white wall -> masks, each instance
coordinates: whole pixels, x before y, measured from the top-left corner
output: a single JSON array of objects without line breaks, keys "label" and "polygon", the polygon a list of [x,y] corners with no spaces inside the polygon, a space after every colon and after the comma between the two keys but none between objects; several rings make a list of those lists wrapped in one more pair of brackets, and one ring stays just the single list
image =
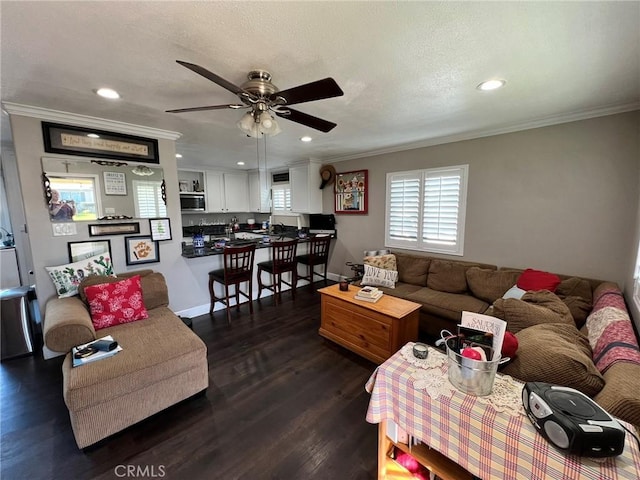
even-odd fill
[{"label": "white wall", "polygon": [[[350,274],[346,261],[361,262],[363,250],[382,248],[384,240],[385,191],[386,173],[391,172],[448,165],[469,164],[469,177],[464,256],[455,258],[523,268],[531,267],[550,271],[615,281],[624,288],[629,281],[637,243],[640,160],[639,135],[640,113],[638,111],[548,127],[341,162],[335,165],[338,172],[369,169],[369,215],[337,215],[338,240],[330,264],[330,272],[337,274]],[[332,189],[325,189],[323,196],[324,212],[333,212]]]},{"label": "white wall", "polygon": [[[32,249],[33,273],[29,283],[35,283],[41,309],[47,300],[55,296],[55,289],[44,267],[68,263],[67,242],[89,240],[88,230],[87,222],[76,222],[77,235],[54,237],[41,180],[41,157],[51,155],[44,152],[40,119],[17,115],[11,115],[11,122],[20,183],[26,216],[28,242]],[[164,171],[166,186],[168,215],[171,220],[173,240],[160,242],[160,263],[147,264],[134,267],[126,266],[125,258],[124,235],[115,235],[98,238],[110,240],[115,272],[121,272],[149,268],[162,272],[167,279],[171,308],[176,312],[209,302],[206,266],[196,264],[191,260],[184,259],[181,255],[182,224],[179,201],[175,144],[173,140],[159,139],[160,166]],[[140,235],[150,234],[148,220],[134,220],[140,223]]]}]

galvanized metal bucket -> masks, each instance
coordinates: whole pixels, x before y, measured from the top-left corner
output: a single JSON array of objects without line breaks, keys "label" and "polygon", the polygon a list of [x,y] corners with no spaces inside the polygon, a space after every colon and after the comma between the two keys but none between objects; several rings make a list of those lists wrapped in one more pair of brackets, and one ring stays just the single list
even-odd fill
[{"label": "galvanized metal bucket", "polygon": [[475,360],[464,357],[457,351],[457,336],[446,338],[445,342],[448,359],[448,378],[451,384],[461,391],[469,395],[478,396],[485,396],[491,393],[495,377],[498,367],[503,361],[499,353],[496,359],[488,361]]}]

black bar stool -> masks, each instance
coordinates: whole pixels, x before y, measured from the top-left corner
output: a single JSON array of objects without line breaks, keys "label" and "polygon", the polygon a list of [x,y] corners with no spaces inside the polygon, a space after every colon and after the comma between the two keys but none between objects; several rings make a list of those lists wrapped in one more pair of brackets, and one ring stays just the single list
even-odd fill
[{"label": "black bar stool", "polygon": [[[309,285],[313,285],[313,278],[315,274],[323,279],[325,284],[327,283],[327,267],[331,237],[330,236],[322,237],[315,236],[309,241],[308,254],[297,256],[297,262],[306,266],[307,274],[305,275],[298,275],[299,279],[309,280]],[[315,271],[314,266],[323,265],[323,270],[321,274]]]},{"label": "black bar stool", "polygon": [[[224,262],[224,268],[209,272],[209,289],[211,301],[210,312],[212,316],[216,301],[225,304],[228,323],[230,324],[230,299],[235,296],[236,304],[236,308],[239,312],[240,298],[240,294],[249,300],[250,313],[253,314],[252,291],[252,282],[254,259],[256,244],[239,247],[225,247],[223,252]],[[225,297],[216,297],[214,290],[214,281],[224,285]],[[241,282],[249,282],[248,293],[243,292],[240,288]],[[234,285],[234,294],[230,296],[229,289],[229,285]]]},{"label": "black bar stool", "polygon": [[[277,305],[282,288],[282,283],[291,287],[292,295],[295,299],[295,292],[297,280],[297,268],[296,255],[298,240],[294,239],[289,241],[285,241],[273,242],[271,246],[272,252],[272,260],[258,263],[258,271],[257,275],[259,291],[257,296],[260,300],[261,291],[266,288],[274,293],[274,300]],[[271,285],[265,285],[262,281],[262,271],[269,273],[271,277]],[[291,272],[291,284],[282,279],[282,273]]]}]

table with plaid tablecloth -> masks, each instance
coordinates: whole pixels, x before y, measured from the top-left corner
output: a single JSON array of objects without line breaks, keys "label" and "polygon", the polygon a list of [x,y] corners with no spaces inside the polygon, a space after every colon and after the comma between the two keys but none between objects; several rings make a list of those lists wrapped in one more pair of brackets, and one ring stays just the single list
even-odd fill
[{"label": "table with plaid tablecloth", "polygon": [[[518,409],[496,408],[491,402],[491,397],[474,397],[461,392],[448,385],[446,356],[435,349],[429,349],[432,360],[443,360],[427,367],[411,362],[405,351],[413,345],[409,343],[376,369],[364,387],[372,395],[365,420],[373,424],[391,420],[411,435],[455,462],[472,474],[484,480],[533,479],[623,479],[640,480],[640,451],[635,440],[627,433],[624,452],[620,456],[598,459],[568,455],[556,449],[536,431],[522,409],[521,401]],[[435,394],[429,395],[429,383],[423,380],[429,377],[437,381],[431,383],[438,386]],[[496,382],[503,379],[499,373]]]}]

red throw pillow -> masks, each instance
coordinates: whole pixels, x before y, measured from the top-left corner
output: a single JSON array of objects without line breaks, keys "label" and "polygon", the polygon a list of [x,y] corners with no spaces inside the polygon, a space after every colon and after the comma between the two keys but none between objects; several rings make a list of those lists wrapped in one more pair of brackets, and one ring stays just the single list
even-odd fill
[{"label": "red throw pillow", "polygon": [[517,286],[522,289],[528,291],[548,290],[554,293],[561,281],[557,275],[542,271],[531,269],[526,269],[520,276],[517,281]]},{"label": "red throw pillow", "polygon": [[84,289],[90,309],[93,325],[96,330],[148,318],[148,313],[145,307],[142,294],[140,276],[138,275],[113,283],[107,283],[89,286]]}]

